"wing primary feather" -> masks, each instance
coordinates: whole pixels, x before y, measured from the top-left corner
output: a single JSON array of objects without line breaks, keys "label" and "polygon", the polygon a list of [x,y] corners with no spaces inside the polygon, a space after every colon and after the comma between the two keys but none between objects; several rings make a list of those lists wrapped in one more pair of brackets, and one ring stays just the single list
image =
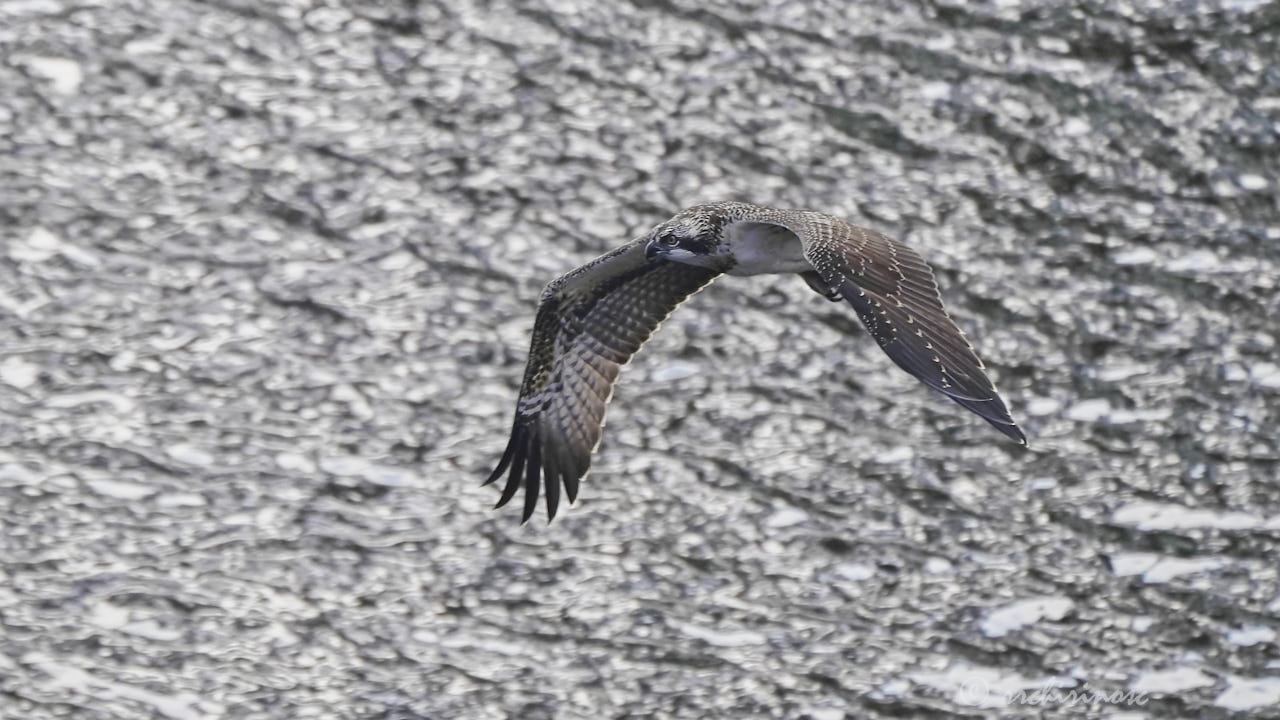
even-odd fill
[{"label": "wing primary feather", "polygon": [[555,451],[558,466],[561,472],[566,496],[570,504],[576,503],[580,479],[586,468],[579,468],[576,463],[570,450],[563,444],[556,444]]},{"label": "wing primary feather", "polygon": [[541,449],[540,438],[537,433],[529,433],[529,448],[526,466],[526,494],[524,500],[524,507],[521,524],[526,523],[535,512],[539,496],[539,480],[541,468]]},{"label": "wing primary feather", "polygon": [[571,472],[564,475],[564,483],[566,492],[566,496],[570,504],[576,503],[579,486],[579,476]]},{"label": "wing primary feather", "polygon": [[557,486],[554,492],[556,503],[556,510],[558,514],[560,498],[565,495],[564,488],[567,483],[568,472],[565,468],[561,455],[553,444],[546,444],[544,448],[544,453],[548,453],[544,458],[544,464],[550,474],[546,481],[549,485],[553,483]]},{"label": "wing primary feather", "polygon": [[515,451],[508,480],[501,497],[496,505],[495,509],[503,506],[513,498],[519,488],[524,464],[528,447],[528,430],[517,422],[517,426],[513,431],[512,442],[515,446]]},{"label": "wing primary feather", "polygon": [[560,480],[556,458],[553,448],[547,448],[548,452],[542,457],[544,483],[546,496],[547,518],[549,524],[554,518],[559,504],[560,488]]},{"label": "wing primary feather", "polygon": [[488,478],[482,483],[482,487],[493,483],[502,475],[512,461],[516,446],[516,428],[513,423],[513,428],[512,435],[506,447],[498,465]]}]

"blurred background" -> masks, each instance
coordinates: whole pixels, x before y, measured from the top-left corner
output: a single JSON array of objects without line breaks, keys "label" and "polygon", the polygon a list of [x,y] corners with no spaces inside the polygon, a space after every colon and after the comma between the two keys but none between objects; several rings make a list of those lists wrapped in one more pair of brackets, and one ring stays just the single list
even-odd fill
[{"label": "blurred background", "polygon": [[[1279,713],[1280,328],[1280,3],[1245,0],[1214,2],[697,2],[686,0],[335,3],[11,0],[0,11],[0,718],[573,718],[1274,717]],[[845,306],[826,302],[794,277],[727,278],[685,304],[623,374],[594,469],[573,509],[520,527],[518,507],[491,512],[498,490],[477,487],[504,449],[540,289],[547,281],[697,202],[723,199],[823,210],[905,239],[935,266],[948,308],[970,335],[1031,441],[1025,450],[895,368]]]}]

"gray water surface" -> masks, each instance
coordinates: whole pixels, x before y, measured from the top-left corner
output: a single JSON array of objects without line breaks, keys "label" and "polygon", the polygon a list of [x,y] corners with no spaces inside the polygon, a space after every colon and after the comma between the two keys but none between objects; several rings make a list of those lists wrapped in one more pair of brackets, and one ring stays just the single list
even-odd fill
[{"label": "gray water surface", "polygon": [[[1275,717],[1280,715],[1280,362],[1280,2],[621,2],[64,2],[21,0],[0,6],[0,718],[504,718]],[[684,305],[623,375],[593,471],[575,508],[519,527],[517,508],[490,512],[497,491],[477,486],[503,450],[539,291],[545,282],[692,204],[721,198],[820,209],[904,238],[934,264],[949,308],[971,337],[1031,440],[1024,450],[892,366],[847,307],[826,302],[793,277],[726,278]]]}]

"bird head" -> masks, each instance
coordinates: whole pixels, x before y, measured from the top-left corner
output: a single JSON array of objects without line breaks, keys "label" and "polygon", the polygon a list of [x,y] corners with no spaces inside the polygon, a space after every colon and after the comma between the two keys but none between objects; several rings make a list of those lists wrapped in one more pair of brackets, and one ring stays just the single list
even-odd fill
[{"label": "bird head", "polygon": [[645,259],[664,258],[671,261],[712,268],[716,268],[719,261],[718,254],[722,229],[728,219],[712,205],[694,206],[651,230],[645,249]]}]

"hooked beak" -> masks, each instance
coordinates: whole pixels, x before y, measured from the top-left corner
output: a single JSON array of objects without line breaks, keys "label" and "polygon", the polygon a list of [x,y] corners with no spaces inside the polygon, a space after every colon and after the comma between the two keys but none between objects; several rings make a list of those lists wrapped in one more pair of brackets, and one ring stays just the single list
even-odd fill
[{"label": "hooked beak", "polygon": [[661,256],[662,255],[660,245],[655,241],[649,241],[645,248],[645,257],[646,261],[651,261]]}]

